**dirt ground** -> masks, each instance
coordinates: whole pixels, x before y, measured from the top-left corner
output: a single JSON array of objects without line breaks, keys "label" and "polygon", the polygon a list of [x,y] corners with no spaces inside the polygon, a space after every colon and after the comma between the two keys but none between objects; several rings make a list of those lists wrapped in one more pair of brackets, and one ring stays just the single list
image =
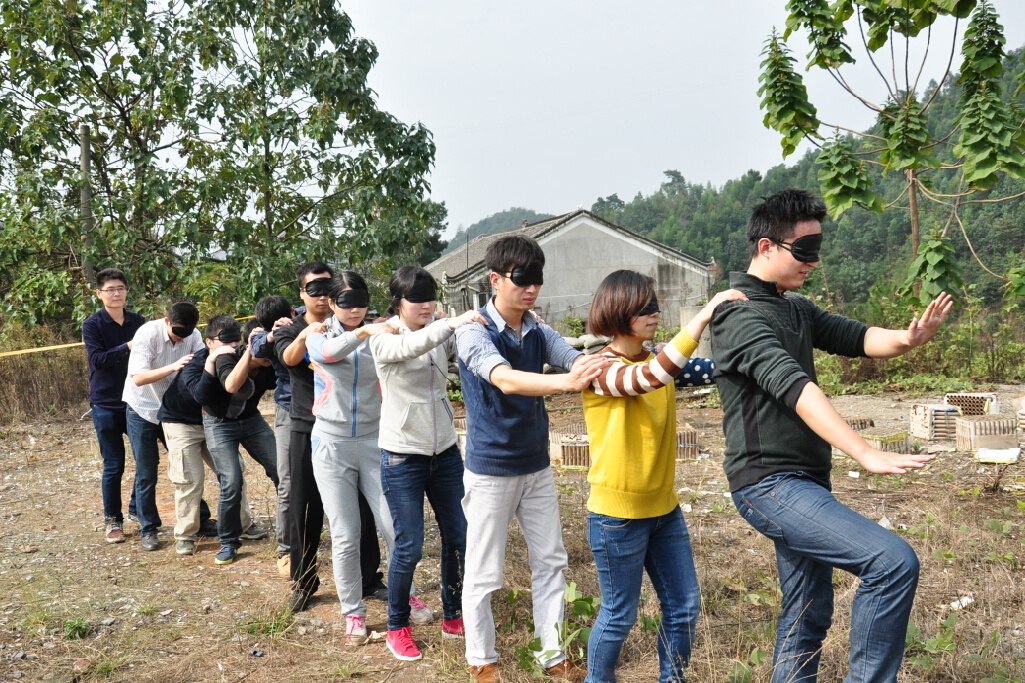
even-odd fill
[{"label": "dirt ground", "polygon": [[[328,535],[321,550],[321,589],[309,610],[291,618],[283,611],[288,595],[287,581],[276,575],[274,539],[246,544],[234,565],[215,566],[216,539],[202,539],[195,557],[176,557],[173,548],[173,495],[163,454],[158,500],[165,525],[158,552],[141,552],[136,523],[126,523],[127,544],[104,543],[100,493],[100,459],[91,422],[71,415],[0,427],[0,678],[49,681],[270,682],[354,679],[369,681],[464,681],[462,641],[441,639],[440,621],[413,628],[425,656],[421,662],[396,662],[379,639],[359,648],[346,647],[331,576]],[[920,556],[923,569],[913,617],[912,642],[900,681],[1010,681],[1025,675],[1025,535],[1025,465],[982,466],[950,444],[922,444],[939,455],[926,470],[900,477],[871,476],[844,455],[834,458],[834,490],[838,498],[871,519],[888,518]],[[721,411],[690,391],[681,393],[679,420],[697,429],[703,457],[678,463],[677,485],[691,534],[702,591],[703,611],[691,665],[693,680],[727,683],[768,680],[775,614],[779,600],[772,545],[740,520],[727,496],[722,468]],[[535,675],[516,666],[530,639],[529,570],[522,538],[516,530],[510,536],[505,588],[494,596],[504,680],[531,681]],[[586,472],[557,469],[564,537],[571,562],[568,579],[578,585],[578,626],[590,625],[587,603],[596,604],[599,592],[586,536]],[[620,681],[655,681],[658,676],[655,627],[659,604],[646,583],[642,615],[623,652]],[[837,572],[835,624],[824,647],[820,682],[841,681],[846,672],[847,628],[856,580]],[[871,417],[877,426],[907,427],[910,405],[939,398],[880,394],[834,398],[841,415]],[[438,532],[429,518],[425,554],[416,578],[427,602],[440,616]],[[266,527],[274,523],[274,494],[270,483],[252,466],[247,476],[254,515]],[[561,396],[551,402],[553,427],[580,421],[579,396]],[[368,625],[379,632],[385,630],[386,604],[369,600]],[[1024,389],[1018,385],[997,387],[1003,405]],[[216,506],[216,481],[207,479],[207,500]],[[125,477],[125,498],[134,471],[129,463]]]}]

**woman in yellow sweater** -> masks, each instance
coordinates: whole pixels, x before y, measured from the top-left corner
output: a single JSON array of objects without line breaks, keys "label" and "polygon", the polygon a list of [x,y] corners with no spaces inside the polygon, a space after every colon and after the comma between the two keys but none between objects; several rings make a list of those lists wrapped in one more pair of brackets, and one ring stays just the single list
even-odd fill
[{"label": "woman in yellow sweater", "polygon": [[654,337],[660,313],[653,278],[622,269],[607,276],[597,290],[590,309],[588,325],[594,333],[613,337],[603,353],[616,361],[583,393],[583,406],[590,442],[589,541],[596,563],[602,597],[601,607],[588,642],[588,683],[615,682],[615,669],[623,643],[636,620],[643,571],[647,571],[661,604],[662,616],[658,637],[661,683],[683,680],[701,604],[688,532],[675,490],[676,436],[675,377],[681,373],[692,384],[711,384],[715,364],[709,359],[689,359],[716,306],[723,301],[746,298],[734,289],[717,294],[656,356],[643,345]]}]

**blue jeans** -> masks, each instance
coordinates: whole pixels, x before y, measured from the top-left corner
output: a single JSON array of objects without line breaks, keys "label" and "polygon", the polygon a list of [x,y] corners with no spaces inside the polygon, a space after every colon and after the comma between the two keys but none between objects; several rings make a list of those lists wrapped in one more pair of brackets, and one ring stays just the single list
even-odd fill
[{"label": "blue jeans", "polygon": [[694,634],[700,611],[699,587],[693,559],[688,530],[679,506],[664,516],[642,519],[621,519],[594,513],[588,514],[588,538],[595,560],[601,594],[601,606],[588,642],[588,683],[616,682],[615,670],[623,643],[636,621],[643,571],[647,572],[661,604],[662,619],[658,635],[658,648],[661,683],[685,680],[684,671],[689,662]]},{"label": "blue jeans", "polygon": [[243,475],[239,458],[239,445],[243,446],[257,463],[261,465],[269,478],[277,487],[278,480],[274,432],[261,415],[238,419],[223,419],[204,413],[203,420],[207,445],[217,473],[220,487],[220,495],[218,515],[218,530],[221,546],[241,547],[240,537],[243,531],[240,516]]},{"label": "blue jeans", "polygon": [[738,511],[755,529],[774,541],[783,598],[778,622],[772,682],[816,681],[822,644],[833,615],[833,567],[848,571],[861,579],[852,606],[849,667],[846,683],[895,683],[903,655],[906,631],[919,576],[919,562],[913,550],[903,539],[838,502],[831,493],[829,482],[802,472],[780,472],[732,493]]},{"label": "blue jeans", "polygon": [[434,456],[398,454],[382,449],[381,476],[382,489],[393,519],[395,535],[395,549],[390,561],[387,586],[389,603],[388,630],[396,630],[409,626],[410,607],[409,600],[414,571],[421,558],[424,539],[424,494],[433,508],[441,538],[441,595],[445,620],[454,619],[460,615],[466,542],[466,522],[461,505],[463,494],[463,464],[458,447],[454,445]]},{"label": "blue jeans", "polygon": [[158,441],[163,441],[163,432],[160,425],[150,422],[136,413],[129,405],[126,409],[126,420],[128,436],[136,463],[136,471],[134,483],[134,495],[140,527],[140,534],[149,534],[157,532],[162,523],[156,504],[156,488],[158,476],[159,454]]},{"label": "blue jeans", "polygon": [[[123,437],[128,434],[126,408],[112,408],[92,405],[92,418],[96,432],[103,465],[101,487],[104,519],[105,523],[115,522],[119,524],[123,523],[122,504],[122,489],[121,485],[125,466],[125,447]],[[129,514],[136,515],[135,493],[133,485],[128,509]]]}]

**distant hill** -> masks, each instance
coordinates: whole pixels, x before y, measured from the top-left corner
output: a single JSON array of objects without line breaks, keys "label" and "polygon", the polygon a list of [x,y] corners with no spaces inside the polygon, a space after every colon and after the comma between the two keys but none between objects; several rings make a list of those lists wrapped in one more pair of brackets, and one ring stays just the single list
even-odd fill
[{"label": "distant hill", "polygon": [[475,223],[464,229],[460,228],[455,235],[449,240],[448,245],[443,254],[450,252],[481,235],[502,232],[520,227],[524,222],[531,223],[551,218],[551,214],[539,213],[529,209],[517,207],[493,214]]}]

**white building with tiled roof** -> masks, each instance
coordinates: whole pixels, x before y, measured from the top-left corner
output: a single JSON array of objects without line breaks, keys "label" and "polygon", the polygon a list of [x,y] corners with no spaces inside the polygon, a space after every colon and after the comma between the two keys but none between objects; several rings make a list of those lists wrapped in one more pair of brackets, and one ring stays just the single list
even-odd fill
[{"label": "white building with tiled roof", "polygon": [[506,235],[525,234],[537,240],[546,255],[545,282],[537,302],[537,312],[547,321],[554,324],[566,316],[576,316],[586,321],[593,294],[601,280],[617,269],[631,269],[654,277],[665,325],[671,327],[679,324],[679,309],[707,300],[709,286],[714,281],[715,261],[704,261],[631,232],[586,210],[581,209],[511,231],[480,236],[426,266],[444,291],[444,302],[448,311],[458,314],[472,307],[482,307],[490,295],[489,275],[483,260],[486,249],[493,240]]}]

